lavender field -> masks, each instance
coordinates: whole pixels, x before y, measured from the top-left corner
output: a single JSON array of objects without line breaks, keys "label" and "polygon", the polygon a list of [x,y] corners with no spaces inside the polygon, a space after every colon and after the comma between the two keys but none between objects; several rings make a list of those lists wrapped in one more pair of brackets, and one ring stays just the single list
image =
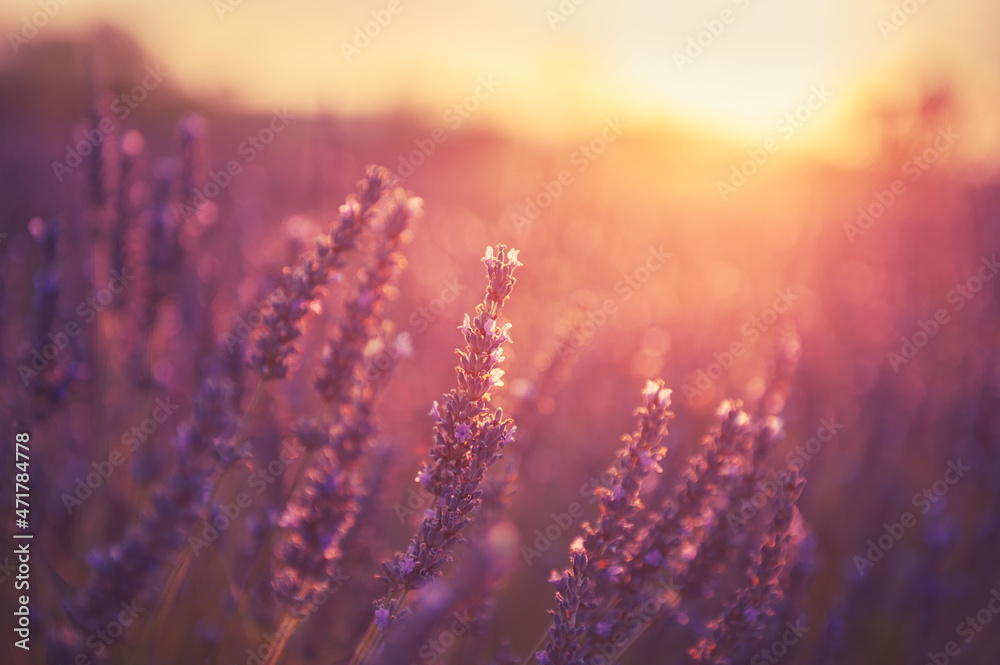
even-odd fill
[{"label": "lavender field", "polygon": [[[17,3],[0,13],[0,463],[3,549],[0,553],[0,660],[14,664],[434,665],[793,664],[992,665],[1000,661],[1000,184],[994,8],[969,0],[944,19],[932,5],[880,3],[858,31],[884,51],[851,51],[835,37],[841,10],[817,9],[793,32],[789,9],[735,0],[672,18],[660,7],[571,2],[467,10],[442,0],[423,8],[398,1],[332,9],[304,4],[298,16],[233,1],[126,10],[115,3]],[[335,13],[322,64],[313,56],[325,12]],[[772,48],[784,53],[781,67],[739,68]],[[827,60],[855,64],[801,73],[789,52],[811,67]],[[956,29],[934,42],[936,24]]]}]

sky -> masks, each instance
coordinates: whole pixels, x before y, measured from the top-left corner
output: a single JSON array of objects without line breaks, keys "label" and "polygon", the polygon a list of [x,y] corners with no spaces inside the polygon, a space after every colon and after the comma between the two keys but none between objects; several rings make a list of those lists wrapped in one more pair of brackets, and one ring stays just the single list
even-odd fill
[{"label": "sky", "polygon": [[512,131],[540,137],[586,132],[617,113],[639,122],[678,121],[708,126],[719,132],[763,137],[823,85],[832,93],[822,112],[832,118],[845,115],[872,96],[907,95],[913,86],[942,75],[963,88],[987,131],[1000,85],[1000,49],[993,34],[1000,25],[1000,3],[984,0],[887,2],[879,0],[714,0],[702,3],[632,0],[512,0],[490,3],[449,0],[365,0],[361,2],[232,0],[174,0],[170,2],[87,0],[5,0],[0,6],[0,62],[14,56],[12,36],[47,2],[58,8],[31,39],[59,38],[107,21],[129,30],[177,83],[197,94],[222,98],[254,111],[281,105],[305,113],[322,111],[350,115],[376,115],[404,108],[423,114],[432,122],[457,104],[476,106],[466,125],[495,124]]}]

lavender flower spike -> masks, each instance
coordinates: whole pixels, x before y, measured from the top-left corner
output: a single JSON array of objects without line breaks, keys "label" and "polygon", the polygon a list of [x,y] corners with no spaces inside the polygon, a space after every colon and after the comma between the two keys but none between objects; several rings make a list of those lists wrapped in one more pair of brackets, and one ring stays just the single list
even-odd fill
[{"label": "lavender flower spike", "polygon": [[407,551],[382,564],[383,578],[391,592],[416,588],[433,579],[450,559],[453,548],[461,539],[461,532],[471,520],[470,514],[482,501],[481,485],[487,469],[502,457],[501,449],[511,441],[515,429],[512,420],[503,418],[502,410],[491,411],[490,404],[492,390],[503,385],[500,364],[504,359],[502,344],[510,341],[509,332],[510,324],[498,324],[504,305],[515,284],[514,271],[521,264],[517,258],[518,252],[499,245],[496,249],[488,247],[483,260],[487,267],[488,285],[483,303],[477,305],[475,317],[466,316],[460,328],[466,341],[466,350],[458,352],[460,362],[457,371],[458,388],[450,391],[430,412],[434,420],[434,442],[427,461],[417,476],[420,482],[435,498],[434,507],[428,510],[418,532],[411,540]]},{"label": "lavender flower spike", "polygon": [[300,440],[317,454],[300,489],[282,514],[280,525],[289,530],[275,562],[276,574],[272,584],[279,598],[297,617],[307,616],[326,593],[341,556],[340,544],[356,522],[366,490],[359,467],[377,432],[372,418],[380,381],[386,377],[369,371],[374,367],[365,349],[381,333],[384,302],[388,291],[394,287],[405,261],[399,251],[406,240],[411,221],[419,216],[421,200],[397,189],[383,219],[373,262],[362,274],[355,296],[346,305],[348,314],[337,328],[337,337],[328,341],[324,348],[321,371],[315,386],[325,401],[339,408],[334,422],[306,423],[300,426]]},{"label": "lavender flower spike", "polygon": [[701,640],[689,651],[695,662],[706,662],[715,665],[730,665],[739,657],[744,645],[760,637],[765,630],[762,618],[774,614],[773,605],[784,596],[779,579],[787,558],[793,522],[797,512],[796,503],[805,482],[799,475],[797,468],[792,468],[777,500],[777,508],[768,530],[766,541],[759,553],[750,556],[745,569],[745,584],[735,594],[721,617],[712,624],[713,632],[710,636]]},{"label": "lavender flower spike", "polygon": [[673,414],[669,411],[671,391],[665,388],[663,381],[648,381],[643,391],[647,403],[635,411],[640,421],[634,434],[622,437],[623,445],[611,470],[612,482],[610,487],[599,491],[601,515],[595,523],[585,525],[585,536],[574,543],[571,569],[552,576],[557,589],[558,609],[554,612],[550,638],[545,650],[535,655],[541,665],[567,665],[579,662],[589,650],[586,641],[588,626],[592,631],[601,619],[601,611],[611,604],[616,595],[618,578],[625,573],[630,557],[626,546],[634,539],[634,517],[644,508],[639,496],[644,478],[651,473],[660,471],[659,462],[667,450],[661,443]]},{"label": "lavender flower spike", "polygon": [[352,193],[340,208],[338,220],[331,233],[318,238],[314,255],[302,258],[301,265],[293,270],[286,267],[283,276],[284,285],[278,289],[281,294],[270,298],[271,307],[264,317],[265,325],[255,341],[256,350],[248,363],[264,380],[283,379],[288,371],[288,359],[295,351],[294,342],[302,335],[301,322],[322,294],[321,289],[331,278],[334,272],[346,266],[344,254],[354,248],[358,236],[365,224],[370,222],[376,205],[384,192],[395,190],[395,181],[384,168],[369,166],[364,179],[359,182],[360,198]]}]

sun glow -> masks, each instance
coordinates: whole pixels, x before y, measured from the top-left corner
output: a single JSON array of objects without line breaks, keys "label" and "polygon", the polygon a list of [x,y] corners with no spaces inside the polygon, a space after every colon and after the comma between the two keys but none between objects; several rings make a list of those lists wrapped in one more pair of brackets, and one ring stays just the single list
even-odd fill
[{"label": "sun glow", "polygon": [[[989,76],[991,41],[986,28],[998,10],[985,0],[969,0],[951,8],[928,3],[890,29],[891,7],[853,1],[804,3],[793,0],[722,0],[714,5],[636,0],[620,5],[592,2],[562,4],[515,0],[487,13],[457,0],[427,0],[418,7],[401,1],[395,12],[378,14],[388,5],[342,6],[307,0],[294,9],[278,4],[242,3],[221,14],[200,0],[120,6],[111,0],[66,5],[40,32],[52,39],[109,21],[140,37],[142,48],[190,93],[260,112],[282,105],[297,113],[369,116],[404,111],[439,125],[447,110],[470,95],[483,77],[494,77],[502,85],[462,123],[462,131],[492,126],[517,135],[551,142],[580,137],[617,114],[637,125],[687,126],[746,144],[794,130],[790,139],[799,145],[812,135],[830,136],[830,125],[847,104],[858,104],[859,80],[890,65],[912,64],[914,55],[934,44],[935,62],[967,77],[966,85],[995,89],[998,76]],[[38,8],[33,0],[11,0],[0,7],[0,26],[16,26]],[[939,24],[970,39],[942,41],[933,28]],[[864,92],[882,95],[896,83],[888,74],[878,88],[870,86]],[[794,128],[795,115],[809,120]],[[819,103],[816,90],[830,91]]]}]

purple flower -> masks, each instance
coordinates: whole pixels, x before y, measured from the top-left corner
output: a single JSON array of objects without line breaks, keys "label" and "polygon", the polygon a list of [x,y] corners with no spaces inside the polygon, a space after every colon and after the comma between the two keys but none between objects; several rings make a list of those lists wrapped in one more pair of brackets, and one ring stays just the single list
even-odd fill
[{"label": "purple flower", "polygon": [[390,611],[384,607],[380,607],[375,610],[375,623],[379,631],[384,631],[388,626],[390,615]]},{"label": "purple flower", "polygon": [[[642,538],[631,544],[633,556],[626,565],[627,572],[618,588],[621,599],[615,611],[616,627],[632,625],[643,613],[641,606],[650,588],[673,584],[672,575],[677,574],[682,582],[688,582],[693,559],[698,556],[702,545],[717,520],[715,507],[735,486],[737,480],[731,469],[740,468],[752,443],[754,430],[750,425],[749,417],[735,402],[725,401],[719,411],[720,423],[704,440],[702,453],[692,459],[690,467],[676,497],[665,499],[654,513],[655,517]],[[665,603],[660,612],[676,611],[675,603]]]},{"label": "purple flower", "polygon": [[797,513],[796,503],[805,482],[793,467],[776,500],[777,505],[762,548],[744,556],[744,585],[733,594],[721,615],[714,621],[712,634],[698,642],[689,653],[695,661],[717,664],[730,662],[742,652],[744,643],[760,638],[767,626],[761,619],[774,614],[774,604],[784,596],[779,579],[787,558],[793,522]]},{"label": "purple flower", "polygon": [[[333,230],[317,240],[313,255],[303,258],[295,269],[285,268],[280,297],[271,296],[269,309],[263,316],[264,324],[255,342],[256,350],[248,363],[267,381],[287,376],[289,359],[297,350],[293,343],[302,335],[302,320],[320,300],[323,286],[331,280],[335,273],[347,265],[345,255],[355,247],[358,236],[365,226],[373,223],[383,196],[400,198],[401,191],[387,170],[379,167],[369,167],[360,187],[361,196],[350,194],[346,203],[340,207],[338,220]],[[364,295],[370,285],[361,283],[356,301],[360,308],[374,307],[374,303]],[[396,203],[396,209],[413,210],[415,216],[420,204]]]},{"label": "purple flower", "polygon": [[[601,608],[607,608],[618,595],[619,580],[628,568],[633,555],[629,548],[635,539],[635,516],[643,508],[639,495],[644,479],[667,451],[661,443],[666,435],[666,427],[673,414],[669,410],[670,392],[659,382],[647,382],[643,392],[647,403],[636,410],[639,421],[636,431],[631,435],[623,437],[624,444],[617,454],[618,461],[609,471],[613,484],[598,493],[602,514],[596,522],[585,525],[583,538],[575,540],[571,546],[572,567],[556,578],[558,608],[555,613],[546,650],[548,662],[560,665],[576,663],[593,651],[594,631],[605,621],[600,612]],[[612,621],[610,630],[616,631],[620,626]]]},{"label": "purple flower", "polygon": [[359,275],[357,289],[345,305],[346,312],[323,348],[315,388],[325,402],[335,409],[336,419],[298,428],[299,438],[312,453],[305,479],[283,512],[279,524],[288,530],[275,555],[272,587],[287,612],[299,617],[308,615],[328,590],[342,556],[341,543],[355,525],[366,490],[359,465],[370,449],[377,431],[372,418],[378,391],[376,386],[385,373],[373,373],[371,356],[386,329],[381,314],[388,289],[396,283],[404,261],[399,251],[411,222],[419,212],[419,205],[401,188],[395,186],[384,170],[370,168],[359,186],[359,197],[368,203],[359,217],[356,196],[341,209],[341,223],[355,223],[367,214],[379,234],[374,249]]},{"label": "purple flower", "polygon": [[231,397],[227,386],[211,381],[204,381],[192,414],[177,434],[174,443],[177,453],[177,467],[154,492],[150,508],[117,544],[90,557],[93,570],[90,580],[77,595],[73,614],[84,634],[91,633],[111,622],[120,610],[122,602],[140,596],[159,569],[189,543],[195,548],[205,544],[189,534],[199,521],[207,498],[206,491],[216,479],[221,469],[218,460],[232,458],[227,443],[232,432],[233,420],[229,409]]},{"label": "purple flower", "polygon": [[493,390],[502,384],[499,363],[503,360],[502,344],[510,339],[506,332],[510,324],[498,326],[497,322],[516,281],[513,274],[517,265],[516,252],[501,245],[496,248],[488,247],[484,261],[487,267],[488,284],[484,301],[476,307],[475,317],[466,315],[460,328],[466,343],[465,351],[459,351],[458,386],[446,394],[441,404],[435,403],[430,412],[435,419],[433,445],[418,478],[425,489],[435,496],[433,507],[426,510],[419,532],[412,538],[406,555],[397,554],[394,561],[382,562],[382,577],[389,587],[389,593],[417,588],[441,574],[441,569],[451,558],[451,552],[461,540],[463,530],[472,520],[471,514],[483,501],[482,487],[487,469],[502,458],[502,450],[512,439],[513,423],[490,405]]}]

